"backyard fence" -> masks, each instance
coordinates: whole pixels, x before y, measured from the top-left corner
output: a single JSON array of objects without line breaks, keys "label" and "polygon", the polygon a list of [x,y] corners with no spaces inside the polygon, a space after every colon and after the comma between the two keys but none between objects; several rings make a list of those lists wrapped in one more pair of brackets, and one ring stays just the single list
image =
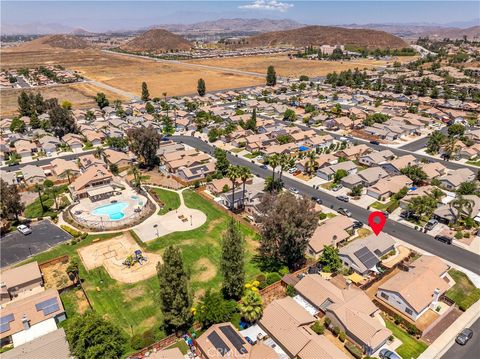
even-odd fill
[{"label": "backyard fence", "polygon": [[66,263],[68,262],[70,258],[68,254],[62,256],[54,258],[50,260],[43,262],[38,265],[40,270],[41,270],[46,267],[51,266],[58,263]]}]

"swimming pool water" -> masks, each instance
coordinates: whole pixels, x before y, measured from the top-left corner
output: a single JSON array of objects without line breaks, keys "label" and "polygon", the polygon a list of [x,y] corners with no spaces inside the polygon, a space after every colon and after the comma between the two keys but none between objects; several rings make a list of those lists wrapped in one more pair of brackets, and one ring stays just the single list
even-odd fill
[{"label": "swimming pool water", "polygon": [[108,215],[110,219],[114,221],[122,219],[125,215],[122,211],[129,206],[127,202],[116,202],[118,203],[113,203],[106,205],[98,207],[92,211],[92,214],[97,215]]}]

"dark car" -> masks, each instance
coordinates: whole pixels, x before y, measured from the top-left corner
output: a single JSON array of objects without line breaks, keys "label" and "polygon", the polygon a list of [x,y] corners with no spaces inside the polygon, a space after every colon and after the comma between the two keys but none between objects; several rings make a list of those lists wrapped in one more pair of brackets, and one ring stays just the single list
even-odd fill
[{"label": "dark car", "polygon": [[370,144],[376,145],[380,145],[379,141],[375,140],[372,140],[371,142],[370,140]]},{"label": "dark car", "polygon": [[382,359],[402,359],[394,352],[386,349],[382,349],[379,354],[379,357]]},{"label": "dark car", "polygon": [[263,169],[268,169],[268,166],[264,164],[259,167]]},{"label": "dark car", "polygon": [[417,215],[409,211],[402,211],[400,215],[401,218],[408,219],[413,219],[418,220],[420,217]]},{"label": "dark car", "polygon": [[430,219],[425,226],[425,229],[428,230],[428,231],[433,229],[438,223],[438,221],[434,219]]},{"label": "dark car", "polygon": [[323,204],[323,202],[320,198],[314,196],[313,195],[312,200],[318,204],[321,204],[319,205]]},{"label": "dark car", "polygon": [[452,238],[447,236],[438,235],[434,237],[435,239],[436,240],[437,240],[444,243],[448,244],[452,244]]},{"label": "dark car", "polygon": [[364,224],[362,223],[364,222],[358,221],[354,221],[353,226],[354,229],[362,228]]},{"label": "dark car", "polygon": [[469,328],[465,328],[458,334],[455,340],[458,344],[463,345],[464,345],[472,338],[473,334],[473,330]]},{"label": "dark car", "polygon": [[336,197],[339,200],[345,202],[349,202],[349,198],[348,196],[340,195]]}]

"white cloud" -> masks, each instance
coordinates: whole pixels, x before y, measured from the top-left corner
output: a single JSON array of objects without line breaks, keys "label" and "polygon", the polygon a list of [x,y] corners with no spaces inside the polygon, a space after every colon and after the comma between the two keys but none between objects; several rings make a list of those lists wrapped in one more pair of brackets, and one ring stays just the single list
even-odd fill
[{"label": "white cloud", "polygon": [[286,3],[275,0],[254,0],[254,2],[250,4],[244,5],[240,5],[239,8],[244,9],[271,10],[276,11],[285,12],[290,8],[291,8],[295,5],[287,3]]}]

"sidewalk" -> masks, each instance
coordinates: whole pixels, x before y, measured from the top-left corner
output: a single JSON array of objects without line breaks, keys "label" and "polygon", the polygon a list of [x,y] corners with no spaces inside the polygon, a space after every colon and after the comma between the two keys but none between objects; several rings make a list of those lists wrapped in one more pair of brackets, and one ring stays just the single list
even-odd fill
[{"label": "sidewalk", "polygon": [[465,312],[449,327],[419,356],[419,359],[426,359],[441,358],[455,342],[455,338],[459,332],[463,329],[472,325],[480,316],[480,301],[478,301],[473,305]]}]

